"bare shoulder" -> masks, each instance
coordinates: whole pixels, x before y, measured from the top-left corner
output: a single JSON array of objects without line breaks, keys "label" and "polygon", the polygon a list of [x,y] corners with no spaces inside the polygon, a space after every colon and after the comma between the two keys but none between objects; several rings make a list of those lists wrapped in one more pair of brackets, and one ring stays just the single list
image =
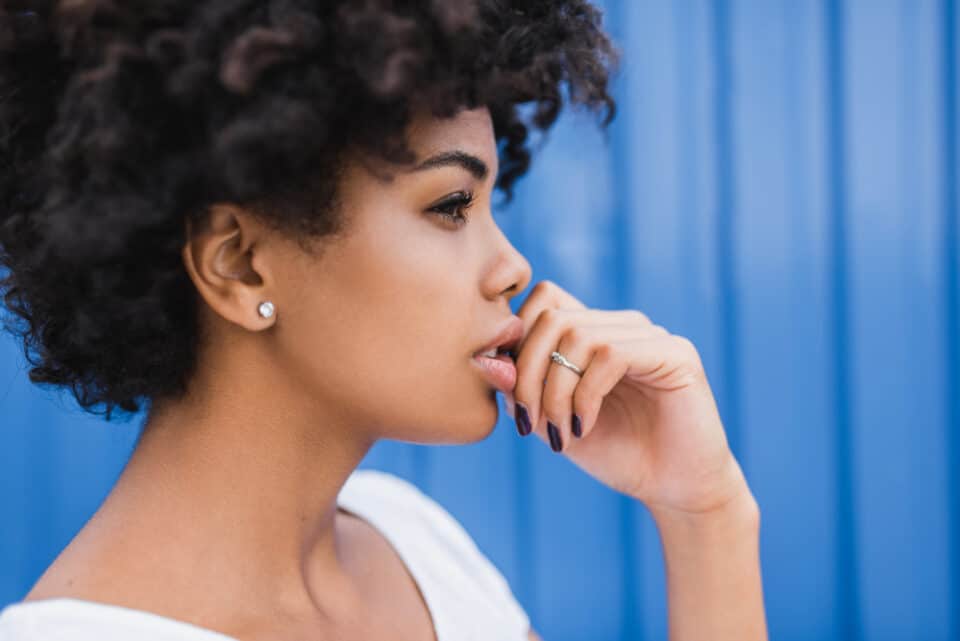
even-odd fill
[{"label": "bare shoulder", "polygon": [[51,562],[31,587],[28,593],[23,597],[22,601],[33,601],[64,597],[83,598],[86,587],[80,569],[81,565],[73,563],[69,555],[62,551],[60,555]]},{"label": "bare shoulder", "polygon": [[543,641],[533,628],[530,628],[528,637],[528,641]]},{"label": "bare shoulder", "polygon": [[22,600],[27,601],[45,600],[55,598],[71,598],[91,600],[102,599],[101,589],[116,584],[116,576],[113,572],[119,556],[108,554],[108,550],[94,538],[86,536],[82,528],[79,533],[62,549],[36,580]]}]

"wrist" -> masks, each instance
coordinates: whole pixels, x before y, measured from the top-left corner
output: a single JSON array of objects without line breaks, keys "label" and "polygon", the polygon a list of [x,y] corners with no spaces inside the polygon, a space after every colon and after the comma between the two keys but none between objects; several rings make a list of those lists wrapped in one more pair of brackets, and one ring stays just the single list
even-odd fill
[{"label": "wrist", "polygon": [[648,506],[655,523],[662,533],[681,532],[687,534],[701,533],[706,534],[719,533],[735,529],[741,531],[759,530],[760,512],[756,499],[744,482],[743,487],[732,494],[725,500],[706,510],[690,511],[663,506]]},{"label": "wrist", "polygon": [[655,516],[664,556],[668,597],[670,639],[728,639],[766,641],[767,637],[763,602],[759,542],[759,511],[757,503],[749,491],[744,490],[716,509],[695,513],[673,509],[658,509]]},{"label": "wrist", "polygon": [[712,471],[699,474],[700,479],[694,489],[685,489],[682,501],[669,502],[653,501],[643,501],[656,521],[681,521],[691,523],[727,520],[749,520],[759,509],[747,483],[743,470],[733,455],[728,453],[726,460]]}]

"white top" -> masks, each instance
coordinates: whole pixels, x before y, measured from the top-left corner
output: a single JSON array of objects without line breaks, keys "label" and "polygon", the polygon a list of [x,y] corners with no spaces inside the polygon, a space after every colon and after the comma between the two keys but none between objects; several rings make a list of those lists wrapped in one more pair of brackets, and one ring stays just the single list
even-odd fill
[{"label": "white top", "polygon": [[[438,641],[527,641],[530,624],[529,618],[515,598],[505,578],[481,551],[459,522],[435,501],[406,480],[384,472],[365,469],[353,471],[341,491],[336,502],[340,507],[367,521],[385,537],[406,565],[417,584],[429,609]],[[0,641],[237,641],[232,637],[186,622],[139,610],[108,604],[70,598],[53,598],[12,604],[0,611]]]}]

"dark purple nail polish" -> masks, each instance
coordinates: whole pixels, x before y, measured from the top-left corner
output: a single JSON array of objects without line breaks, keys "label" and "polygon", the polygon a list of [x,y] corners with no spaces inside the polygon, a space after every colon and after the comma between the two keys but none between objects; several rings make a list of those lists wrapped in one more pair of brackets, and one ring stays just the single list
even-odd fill
[{"label": "dark purple nail polish", "polygon": [[557,426],[548,420],[547,426],[551,449],[556,452],[560,452],[562,449],[562,441]]},{"label": "dark purple nail polish", "polygon": [[521,436],[526,436],[532,431],[532,427],[527,410],[523,404],[517,402],[515,405],[515,418],[518,431]]},{"label": "dark purple nail polish", "polygon": [[572,414],[572,432],[576,437],[580,438],[582,435],[582,426],[580,417],[576,414]]}]

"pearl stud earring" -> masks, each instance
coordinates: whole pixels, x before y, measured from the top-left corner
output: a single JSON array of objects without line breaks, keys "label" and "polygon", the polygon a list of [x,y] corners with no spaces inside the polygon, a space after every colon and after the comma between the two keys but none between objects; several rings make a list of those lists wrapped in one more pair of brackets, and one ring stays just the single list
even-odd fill
[{"label": "pearl stud earring", "polygon": [[270,318],[274,314],[275,308],[273,303],[269,301],[265,301],[260,304],[258,308],[258,312],[261,317],[266,318]]}]

